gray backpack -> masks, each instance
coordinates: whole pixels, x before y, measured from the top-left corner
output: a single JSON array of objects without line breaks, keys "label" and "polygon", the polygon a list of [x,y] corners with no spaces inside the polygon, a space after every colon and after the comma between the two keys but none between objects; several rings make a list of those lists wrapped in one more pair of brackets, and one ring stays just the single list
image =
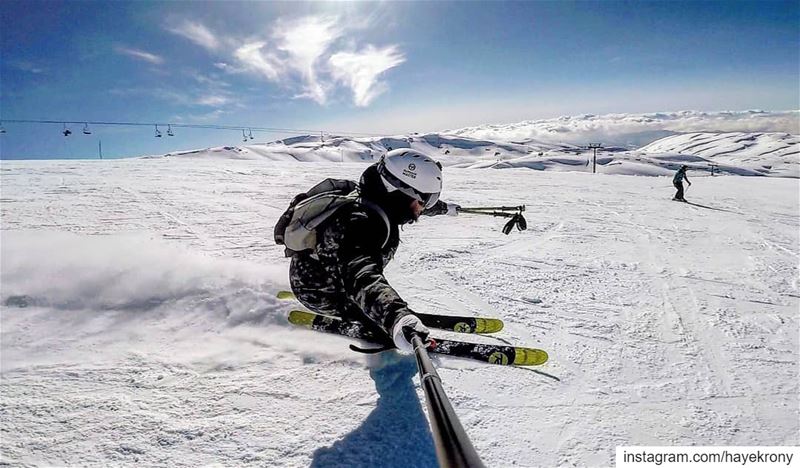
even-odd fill
[{"label": "gray backpack", "polygon": [[384,222],[387,228],[387,234],[381,246],[385,246],[388,241],[390,229],[390,224],[387,216],[381,208],[373,203],[360,198],[357,189],[357,184],[353,181],[341,179],[326,179],[307,192],[296,195],[290,205],[277,222],[274,232],[274,237],[276,244],[286,246],[285,255],[289,257],[297,253],[310,250],[314,252],[317,242],[317,229],[327,220],[341,208],[357,202],[375,211]]}]

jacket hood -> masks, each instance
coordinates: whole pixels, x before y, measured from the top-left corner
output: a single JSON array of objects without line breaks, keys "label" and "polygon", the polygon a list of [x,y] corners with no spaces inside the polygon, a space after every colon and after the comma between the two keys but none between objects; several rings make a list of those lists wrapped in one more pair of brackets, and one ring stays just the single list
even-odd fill
[{"label": "jacket hood", "polygon": [[386,187],[377,169],[377,164],[373,164],[366,169],[362,174],[359,184],[359,190],[360,196],[374,203],[379,206],[386,212],[387,216],[392,223],[399,225],[410,223],[414,221],[413,212],[411,208],[412,199],[400,191],[389,192]]}]

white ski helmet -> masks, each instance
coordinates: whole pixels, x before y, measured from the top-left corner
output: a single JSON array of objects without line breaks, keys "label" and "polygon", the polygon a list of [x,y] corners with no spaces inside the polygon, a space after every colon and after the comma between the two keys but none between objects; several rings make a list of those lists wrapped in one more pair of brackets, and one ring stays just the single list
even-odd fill
[{"label": "white ski helmet", "polygon": [[388,192],[399,191],[419,201],[427,208],[432,207],[438,200],[442,185],[442,173],[441,164],[421,152],[405,148],[388,151],[380,160],[377,169]]}]

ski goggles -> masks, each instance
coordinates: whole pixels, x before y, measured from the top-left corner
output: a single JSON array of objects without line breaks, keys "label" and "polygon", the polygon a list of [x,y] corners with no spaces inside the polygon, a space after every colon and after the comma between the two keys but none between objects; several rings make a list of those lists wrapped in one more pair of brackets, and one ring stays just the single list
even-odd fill
[{"label": "ski goggles", "polygon": [[438,201],[440,193],[424,193],[417,190],[407,184],[392,174],[386,169],[385,164],[381,163],[378,166],[378,173],[383,179],[384,183],[389,191],[397,190],[418,201],[427,209],[432,208]]}]

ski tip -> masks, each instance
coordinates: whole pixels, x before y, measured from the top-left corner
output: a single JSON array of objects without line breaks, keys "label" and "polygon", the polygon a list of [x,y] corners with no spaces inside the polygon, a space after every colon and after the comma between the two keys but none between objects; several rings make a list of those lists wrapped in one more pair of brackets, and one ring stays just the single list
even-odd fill
[{"label": "ski tip", "polygon": [[475,318],[475,323],[476,321],[474,333],[482,334],[487,333],[495,333],[499,332],[503,329],[504,325],[502,320],[497,319],[483,318]]},{"label": "ski tip", "polygon": [[288,321],[295,325],[303,326],[308,327],[312,327],[316,314],[310,312],[298,310],[293,310],[289,312]]},{"label": "ski tip", "polygon": [[295,295],[290,291],[282,290],[277,293],[277,298],[282,300],[295,299]]},{"label": "ski tip", "polygon": [[515,355],[513,365],[522,366],[528,366],[541,365],[547,362],[549,358],[548,354],[544,350],[531,348],[515,348]]}]

